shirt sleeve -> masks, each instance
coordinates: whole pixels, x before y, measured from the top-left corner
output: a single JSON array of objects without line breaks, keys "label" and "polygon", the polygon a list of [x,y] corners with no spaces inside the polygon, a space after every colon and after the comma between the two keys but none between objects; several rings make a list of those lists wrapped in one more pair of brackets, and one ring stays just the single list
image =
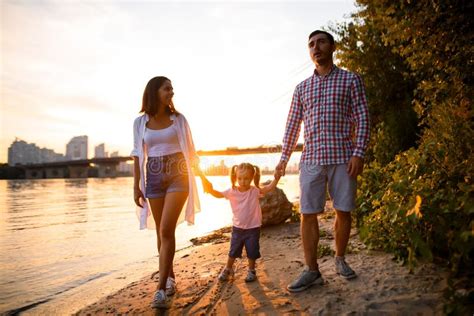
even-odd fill
[{"label": "shirt sleeve", "polygon": [[370,134],[370,127],[368,106],[366,97],[365,88],[362,80],[359,75],[355,75],[355,77],[352,83],[351,88],[352,115],[356,125],[356,137],[355,148],[353,154],[353,156],[364,158],[365,152],[368,145]]},{"label": "shirt sleeve", "polygon": [[298,85],[294,92],[287,120],[284,137],[283,139],[281,160],[287,162],[296,146],[300,131],[303,114],[301,96]]},{"label": "shirt sleeve", "polygon": [[133,149],[131,152],[130,156],[134,156],[138,157],[139,155],[139,148],[141,141],[139,135],[139,129],[140,121],[138,117],[137,119],[135,119],[133,126]]},{"label": "shirt sleeve", "polygon": [[199,157],[196,152],[190,127],[189,126],[188,122],[184,116],[183,117],[184,123],[186,136],[189,148],[189,154],[191,158],[192,164],[192,165],[196,165],[199,164],[200,160]]}]

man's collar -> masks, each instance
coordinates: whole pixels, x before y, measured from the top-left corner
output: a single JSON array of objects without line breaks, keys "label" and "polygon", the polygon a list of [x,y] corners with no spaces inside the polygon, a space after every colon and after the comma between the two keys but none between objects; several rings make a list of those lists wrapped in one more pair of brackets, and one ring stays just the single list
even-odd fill
[{"label": "man's collar", "polygon": [[335,74],[338,70],[339,68],[335,65],[333,63],[333,65],[329,73],[323,76],[319,75],[319,72],[318,74],[316,67],[314,70],[314,75],[318,77],[328,77],[333,74]]}]

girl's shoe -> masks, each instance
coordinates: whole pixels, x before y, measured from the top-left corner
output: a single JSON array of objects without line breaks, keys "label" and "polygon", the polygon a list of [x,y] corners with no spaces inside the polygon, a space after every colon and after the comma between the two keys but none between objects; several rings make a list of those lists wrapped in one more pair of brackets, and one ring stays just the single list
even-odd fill
[{"label": "girl's shoe", "polygon": [[165,294],[168,296],[173,296],[176,292],[176,282],[174,278],[170,277],[167,278]]},{"label": "girl's shoe", "polygon": [[170,302],[164,290],[162,288],[155,293],[151,306],[153,308],[166,309],[170,308]]},{"label": "girl's shoe", "polygon": [[245,279],[245,282],[252,282],[256,280],[257,279],[256,272],[255,270],[250,270],[249,268],[247,275]]},{"label": "girl's shoe", "polygon": [[221,281],[225,281],[229,280],[230,277],[234,275],[234,271],[231,269],[224,268],[220,274],[219,273],[218,279]]}]

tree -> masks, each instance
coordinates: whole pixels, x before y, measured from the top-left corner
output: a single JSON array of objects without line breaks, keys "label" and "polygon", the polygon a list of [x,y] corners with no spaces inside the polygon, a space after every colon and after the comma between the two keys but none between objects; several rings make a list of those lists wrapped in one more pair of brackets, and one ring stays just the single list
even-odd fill
[{"label": "tree", "polygon": [[[473,1],[448,0],[414,1],[358,0],[359,7],[352,24],[340,25],[337,29],[341,39],[341,50],[338,57],[346,67],[360,72],[364,77],[367,87],[371,112],[375,125],[372,162],[364,172],[360,188],[359,209],[360,225],[368,243],[392,251],[400,258],[412,263],[418,258],[444,257],[454,271],[471,265],[474,252],[474,112],[472,104],[473,62]],[[415,145],[410,120],[412,111],[416,111],[418,128],[421,137]],[[392,153],[390,146],[398,148]]]}]

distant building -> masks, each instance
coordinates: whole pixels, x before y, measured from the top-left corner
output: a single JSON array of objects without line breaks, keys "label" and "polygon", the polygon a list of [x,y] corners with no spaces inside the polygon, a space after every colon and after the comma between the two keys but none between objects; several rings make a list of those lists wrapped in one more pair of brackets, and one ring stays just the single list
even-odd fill
[{"label": "distant building", "polygon": [[40,151],[40,161],[43,162],[48,162],[63,161],[65,160],[65,156],[63,154],[57,153],[50,149],[45,148],[41,148]]},{"label": "distant building", "polygon": [[87,159],[88,157],[88,136],[83,135],[85,136],[79,136],[72,138],[66,146],[66,158],[69,160],[80,160]]},{"label": "distant building", "polygon": [[34,144],[29,144],[23,140],[15,139],[15,140],[8,149],[8,163],[11,167],[17,164],[30,164],[39,163],[39,159],[40,157],[39,152],[39,148]]},{"label": "distant building", "polygon": [[111,153],[110,156],[111,157],[119,157],[119,152],[117,151],[115,151]]},{"label": "distant building", "polygon": [[229,173],[229,168],[225,165],[224,160],[221,160],[219,165],[212,165],[206,168],[204,171],[206,175],[214,176],[215,175],[228,175]]},{"label": "distant building", "polygon": [[28,143],[17,138],[15,140],[8,149],[8,165],[13,166],[19,164],[35,164],[39,163],[61,161],[65,159],[64,155],[57,153],[50,149],[45,148],[41,148],[37,146],[33,143]]},{"label": "distant building", "polygon": [[94,158],[104,158],[108,157],[108,153],[105,150],[105,144],[103,143],[95,147],[95,153]]}]

